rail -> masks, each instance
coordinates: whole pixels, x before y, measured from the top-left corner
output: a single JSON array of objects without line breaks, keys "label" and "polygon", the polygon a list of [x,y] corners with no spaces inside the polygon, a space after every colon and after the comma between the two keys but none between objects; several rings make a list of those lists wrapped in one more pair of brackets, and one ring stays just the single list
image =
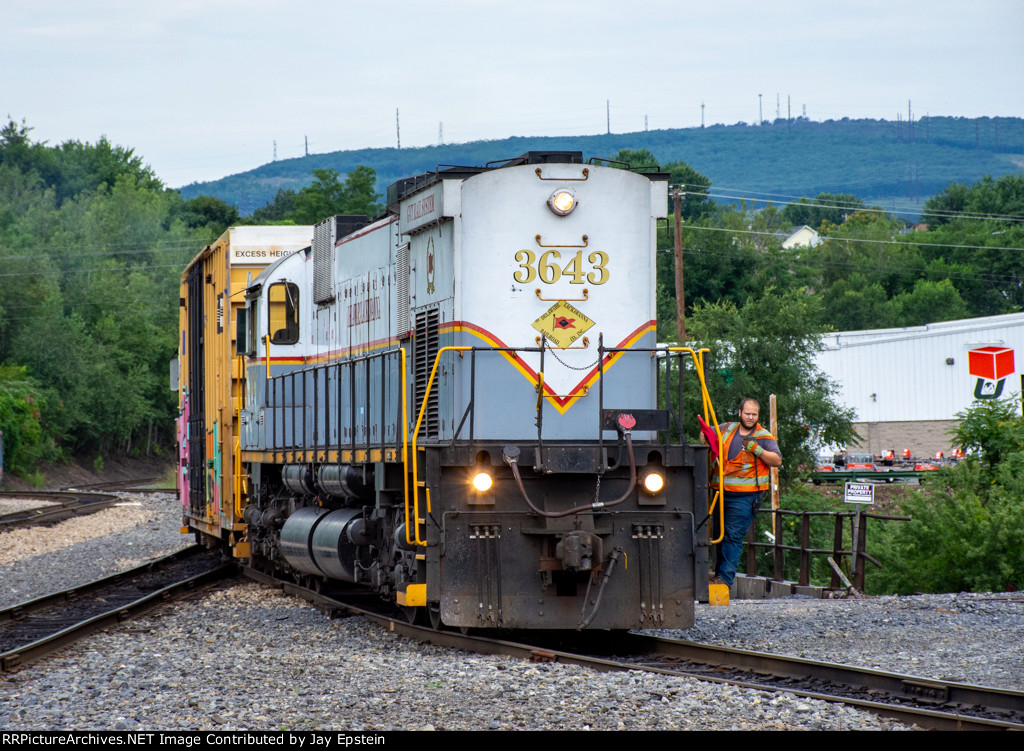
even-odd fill
[{"label": "rail", "polygon": [[[277,405],[269,408],[273,422],[266,441],[268,451],[369,449],[397,448],[403,441],[407,410],[405,349],[399,347],[365,356],[299,368],[265,379],[265,403]],[[379,385],[379,398],[372,398],[371,385],[376,381]],[[332,429],[337,439],[331,440]]]},{"label": "rail", "polygon": [[206,550],[200,546],[192,546],[128,570],[62,591],[50,594],[0,610],[0,673],[14,671],[95,631],[121,622],[127,618],[161,604],[171,597],[191,592],[199,585],[221,580],[236,573],[235,561],[224,561],[219,552]]}]

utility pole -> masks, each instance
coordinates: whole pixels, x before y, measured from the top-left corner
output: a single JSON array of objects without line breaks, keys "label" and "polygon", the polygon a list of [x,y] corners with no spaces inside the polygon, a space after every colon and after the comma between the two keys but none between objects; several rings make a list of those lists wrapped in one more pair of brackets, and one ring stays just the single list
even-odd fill
[{"label": "utility pole", "polygon": [[762,97],[763,96],[759,92],[758,98],[759,96],[759,115],[758,124],[760,127],[763,123]]},{"label": "utility pole", "polygon": [[644,120],[645,124],[644,129],[646,133],[648,130],[648,117],[649,116],[645,115]]},{"label": "utility pole", "polygon": [[606,106],[607,134],[610,135],[610,100],[606,100]]},{"label": "utility pole", "polygon": [[399,110],[400,109],[396,108],[395,119],[396,117],[396,131],[397,149],[401,149],[400,140],[399,113]]},{"label": "utility pole", "polygon": [[439,125],[438,146],[443,145],[444,141],[443,140],[443,121],[439,121]]},{"label": "utility pole", "polygon": [[703,101],[701,104],[701,128],[703,129],[705,126],[705,121],[704,117],[705,105]]},{"label": "utility pole", "polygon": [[305,137],[304,135],[305,151],[305,156],[307,157],[309,156],[308,145],[308,135],[306,135]]},{"label": "utility pole", "polygon": [[687,341],[684,316],[685,304],[684,279],[681,230],[681,192],[679,188],[675,188],[673,192],[674,206],[674,245],[675,267],[675,286],[677,305],[677,322],[678,342],[681,344]]},{"label": "utility pole", "polygon": [[273,142],[273,161],[277,161],[277,151],[276,138]]},{"label": "utility pole", "polygon": [[[782,539],[782,516],[778,512],[780,507],[779,492],[779,481],[778,477],[779,469],[773,466],[770,470],[770,496],[772,512],[773,528],[775,547],[775,552],[781,552],[778,546]],[[773,436],[778,436],[777,402],[775,393],[769,395],[769,429]],[[782,578],[782,557],[778,554],[775,558],[775,574],[777,578]]]}]

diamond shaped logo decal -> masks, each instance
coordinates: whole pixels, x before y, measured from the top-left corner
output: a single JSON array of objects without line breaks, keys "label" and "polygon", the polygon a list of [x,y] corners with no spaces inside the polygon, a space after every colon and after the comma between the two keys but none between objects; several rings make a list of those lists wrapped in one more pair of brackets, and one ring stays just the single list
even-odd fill
[{"label": "diamond shaped logo decal", "polygon": [[585,316],[581,311],[564,301],[558,301],[535,321],[531,325],[549,341],[557,347],[564,348],[570,346],[594,325],[594,321]]}]

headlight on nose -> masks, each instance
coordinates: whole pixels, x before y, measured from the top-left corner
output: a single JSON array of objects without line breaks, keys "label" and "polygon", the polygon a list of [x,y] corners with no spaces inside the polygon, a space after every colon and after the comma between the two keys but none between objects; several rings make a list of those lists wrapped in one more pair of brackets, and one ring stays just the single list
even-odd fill
[{"label": "headlight on nose", "polygon": [[472,484],[475,490],[479,492],[487,492],[492,486],[493,480],[490,474],[486,472],[479,472],[472,477]]},{"label": "headlight on nose", "polygon": [[560,216],[566,216],[574,210],[577,204],[573,191],[566,188],[562,188],[555,191],[549,198],[547,203],[550,209],[556,214]]},{"label": "headlight on nose", "polygon": [[656,494],[662,491],[665,483],[664,478],[659,472],[650,472],[644,476],[642,482],[644,490],[648,493],[652,495]]}]

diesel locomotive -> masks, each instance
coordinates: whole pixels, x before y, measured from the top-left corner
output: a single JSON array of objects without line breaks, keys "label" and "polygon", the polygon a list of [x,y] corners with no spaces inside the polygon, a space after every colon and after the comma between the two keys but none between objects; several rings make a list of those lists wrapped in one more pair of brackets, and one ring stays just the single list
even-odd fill
[{"label": "diesel locomotive", "polygon": [[179,482],[185,527],[207,543],[228,547],[244,567],[321,590],[364,588],[392,601],[415,620],[463,628],[608,629],[692,626],[695,600],[707,600],[708,516],[707,446],[687,443],[678,409],[684,388],[700,388],[709,417],[701,351],[657,345],[655,329],[656,222],[668,214],[668,174],[637,172],[574,152],[532,152],[484,167],[446,167],[396,182],[387,191],[387,208],[379,217],[331,216],[313,227],[232,227],[187,267],[181,284]]}]

